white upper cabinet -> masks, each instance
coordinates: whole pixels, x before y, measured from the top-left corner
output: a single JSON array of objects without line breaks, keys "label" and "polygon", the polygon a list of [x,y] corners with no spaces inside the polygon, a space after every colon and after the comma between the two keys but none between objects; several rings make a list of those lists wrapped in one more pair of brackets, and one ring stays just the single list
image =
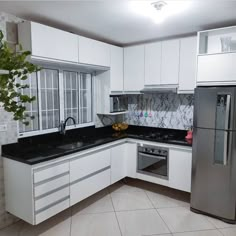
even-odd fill
[{"label": "white upper cabinet", "polygon": [[194,36],[192,37],[188,37],[180,39],[180,55],[179,76],[179,85],[178,92],[181,93],[193,93],[194,91],[195,86],[196,82],[195,83],[196,73],[196,68],[197,48],[197,38],[198,37]]},{"label": "white upper cabinet", "polygon": [[145,85],[160,85],[161,83],[161,70],[162,50],[162,43],[160,42],[155,42],[157,43],[153,43],[147,44],[145,46]]},{"label": "white upper cabinet", "polygon": [[78,36],[71,33],[67,32],[47,26],[37,23],[24,21],[26,22],[19,23],[18,28],[18,32],[19,42],[22,46],[24,50],[30,50],[33,56],[47,59],[51,59],[72,62],[78,63]]},{"label": "white upper cabinet", "polygon": [[94,65],[102,66],[106,67],[110,67],[110,45],[99,41],[84,37],[80,36],[79,37],[79,63]]},{"label": "white upper cabinet", "polygon": [[197,81],[198,85],[227,85],[236,84],[236,53],[230,53],[226,54],[219,54],[204,56],[198,56],[198,64]]},{"label": "white upper cabinet", "polygon": [[144,45],[139,45],[137,46],[133,46],[124,48],[124,91],[129,92],[134,92],[142,90],[144,86]]},{"label": "white upper cabinet", "polygon": [[164,85],[177,85],[179,81],[179,58],[180,40],[178,39],[176,40],[171,40],[163,41],[162,44],[162,54],[161,73],[161,84]]},{"label": "white upper cabinet", "polygon": [[236,26],[232,27],[229,27],[211,30],[199,32],[198,35],[198,47],[197,70],[197,85],[209,86],[210,85],[236,85],[236,66],[235,68],[236,60]]},{"label": "white upper cabinet", "polygon": [[113,92],[123,92],[124,83],[123,74],[123,48],[111,45],[110,48],[111,57],[110,74],[110,91]]}]

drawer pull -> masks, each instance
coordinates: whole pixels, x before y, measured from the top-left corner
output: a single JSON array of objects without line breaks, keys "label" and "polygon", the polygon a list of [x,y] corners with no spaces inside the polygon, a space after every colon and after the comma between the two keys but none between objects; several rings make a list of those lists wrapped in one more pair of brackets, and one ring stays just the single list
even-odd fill
[{"label": "drawer pull", "polygon": [[52,177],[41,181],[34,184],[34,186],[38,186],[42,184],[44,184],[48,182],[52,181],[56,179],[64,176],[69,174],[69,171],[63,173]]},{"label": "drawer pull", "polygon": [[61,190],[67,187],[69,187],[69,184],[67,184],[62,186],[58,188],[57,188],[45,193],[34,198],[36,200],[38,200],[47,196]]},{"label": "drawer pull", "polygon": [[75,184],[86,179],[98,174],[107,170],[111,168],[111,166],[107,166],[107,167],[101,169],[97,171],[83,177],[76,180],[72,182],[71,181],[71,185]]},{"label": "drawer pull", "polygon": [[35,211],[35,213],[36,215],[54,206],[70,198],[69,194],[68,196],[64,197],[61,199],[45,207],[40,209],[40,210]]}]

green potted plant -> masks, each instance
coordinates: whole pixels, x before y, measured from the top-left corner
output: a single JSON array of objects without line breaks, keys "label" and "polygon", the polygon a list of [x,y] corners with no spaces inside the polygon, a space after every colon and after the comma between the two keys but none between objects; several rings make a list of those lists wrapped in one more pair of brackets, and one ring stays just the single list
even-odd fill
[{"label": "green potted plant", "polygon": [[27,85],[23,85],[19,82],[22,80],[26,80],[29,74],[36,72],[41,69],[39,67],[27,61],[27,57],[32,53],[28,51],[22,51],[22,47],[20,45],[20,52],[15,53],[7,44],[4,40],[4,35],[0,29],[0,102],[5,110],[12,113],[14,120],[18,120],[22,121],[27,126],[29,122],[26,120],[28,116],[25,113],[26,108],[25,105],[26,103],[30,103],[35,100],[35,97],[31,97],[23,94],[22,91],[30,86]]}]

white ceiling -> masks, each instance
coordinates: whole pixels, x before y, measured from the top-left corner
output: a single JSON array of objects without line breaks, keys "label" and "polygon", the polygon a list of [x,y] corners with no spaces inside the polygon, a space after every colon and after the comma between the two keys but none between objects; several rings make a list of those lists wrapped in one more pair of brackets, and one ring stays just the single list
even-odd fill
[{"label": "white ceiling", "polygon": [[[144,4],[148,5],[156,0],[150,1],[129,1],[125,0],[115,1],[90,1],[85,1],[0,1],[0,10],[15,15],[24,19],[34,21],[93,38],[120,45],[127,45],[164,38],[174,37],[178,35],[190,34],[196,31],[224,26],[236,25],[236,1],[214,0],[188,0],[191,4],[187,10],[181,13],[173,15],[160,24],[155,24],[146,15],[138,14],[134,11],[133,4]],[[179,0],[166,1],[173,2],[180,4]]]}]

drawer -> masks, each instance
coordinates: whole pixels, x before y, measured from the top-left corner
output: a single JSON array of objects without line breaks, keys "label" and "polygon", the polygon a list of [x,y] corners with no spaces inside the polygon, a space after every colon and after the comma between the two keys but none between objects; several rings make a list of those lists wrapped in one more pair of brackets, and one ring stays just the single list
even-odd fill
[{"label": "drawer", "polygon": [[64,199],[53,206],[45,210],[38,213],[36,213],[35,220],[35,224],[38,224],[47,219],[51,217],[68,208],[69,208],[70,205],[69,198],[66,198]]},{"label": "drawer", "polygon": [[60,177],[44,183],[34,186],[34,196],[37,197],[38,197],[54,190],[59,188],[63,186],[69,185],[69,174],[67,174],[65,175]]},{"label": "drawer", "polygon": [[36,183],[52,178],[60,175],[67,172],[69,173],[69,162],[63,162],[65,163],[58,164],[48,167],[37,170],[34,173],[34,183]]},{"label": "drawer", "polygon": [[101,151],[98,151],[100,152],[89,154],[91,155],[84,156],[78,159],[70,161],[70,181],[72,182],[82,178],[93,173],[109,166],[110,166],[110,156],[111,150],[109,149]]},{"label": "drawer", "polygon": [[45,208],[48,206],[52,205],[54,203],[59,201],[64,198],[69,197],[69,185],[68,187],[61,189],[57,191],[46,196],[39,199],[35,200],[35,211]]},{"label": "drawer", "polygon": [[110,169],[105,170],[95,175],[83,180],[73,184],[70,187],[70,201],[71,205],[73,205],[78,202],[86,198],[103,189],[110,185]]}]

